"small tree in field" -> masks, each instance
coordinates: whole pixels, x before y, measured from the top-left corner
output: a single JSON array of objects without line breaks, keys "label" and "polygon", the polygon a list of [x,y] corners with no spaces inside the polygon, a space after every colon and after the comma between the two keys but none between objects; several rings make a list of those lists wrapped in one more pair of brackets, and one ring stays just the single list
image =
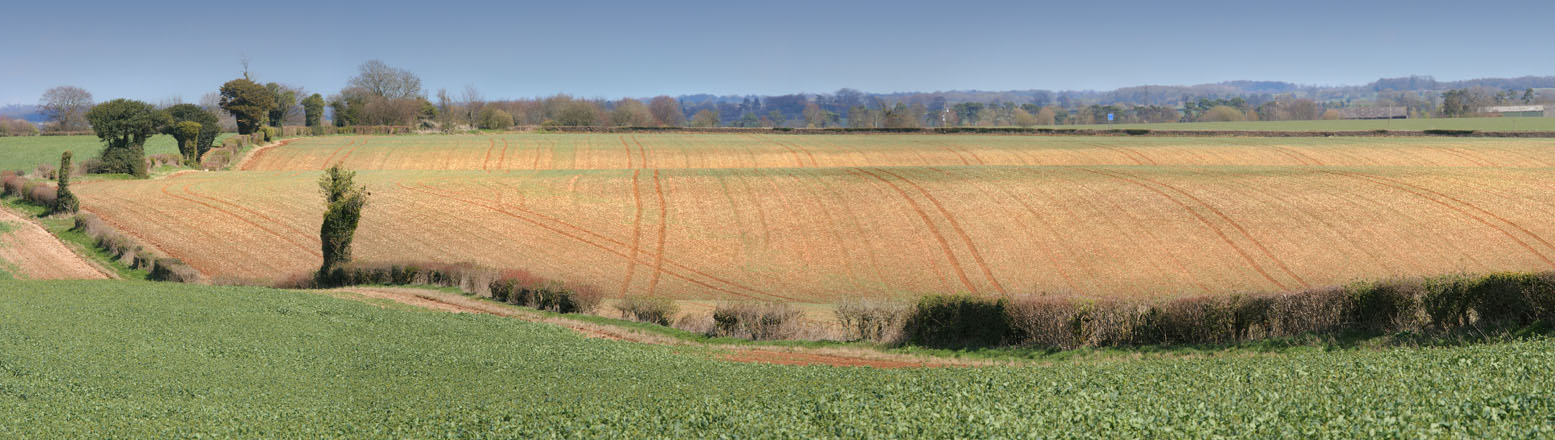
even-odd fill
[{"label": "small tree in field", "polygon": [[365,206],[368,193],[364,186],[357,186],[353,183],[355,172],[346,169],[338,163],[325,170],[318,182],[326,203],[326,210],[324,214],[320,234],[323,261],[319,272],[316,277],[321,284],[334,284],[340,281],[334,274],[338,268],[351,260],[351,244],[359,221],[361,210]]},{"label": "small tree in field", "polygon": [[72,165],[72,154],[69,150],[62,153],[60,167],[58,171],[56,201],[52,212],[57,213],[73,213],[78,211],[79,207],[79,203],[69,188]]},{"label": "small tree in field", "polygon": [[182,121],[171,125],[168,131],[174,137],[182,156],[184,165],[194,167],[198,161],[198,150],[197,146],[202,125],[201,123],[190,121]]},{"label": "small tree in field", "polygon": [[167,126],[168,133],[178,139],[180,150],[184,148],[183,140],[176,131],[182,122],[193,122],[199,124],[199,131],[194,143],[194,153],[193,157],[195,162],[207,151],[211,149],[215,139],[219,134],[221,126],[218,116],[196,105],[190,104],[179,104],[165,109],[173,123]]},{"label": "small tree in field", "polygon": [[93,107],[85,116],[98,136],[106,145],[100,157],[104,173],[125,173],[140,177],[147,177],[144,153],[144,144],[149,137],[159,132],[161,128],[171,122],[170,116],[149,104],[140,101],[117,99]]},{"label": "small tree in field", "polygon": [[225,83],[220,90],[220,107],[233,115],[237,122],[239,133],[245,135],[255,133],[264,123],[268,117],[271,109],[275,107],[275,97],[268,89],[247,79],[237,79]]},{"label": "small tree in field", "polygon": [[319,94],[315,93],[303,100],[302,105],[304,109],[305,121],[306,126],[311,127],[320,126],[325,105],[323,97]]}]

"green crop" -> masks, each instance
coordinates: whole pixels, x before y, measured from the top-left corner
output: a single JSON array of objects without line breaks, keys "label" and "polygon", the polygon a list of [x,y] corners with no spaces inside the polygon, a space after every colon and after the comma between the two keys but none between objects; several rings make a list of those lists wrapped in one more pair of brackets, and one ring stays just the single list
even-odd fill
[{"label": "green crop", "polygon": [[[0,170],[31,171],[41,164],[58,166],[61,153],[68,150],[73,152],[77,163],[99,156],[104,145],[96,136],[78,135],[76,136],[32,136],[0,137]],[[148,156],[162,154],[178,155],[179,151],[173,138],[167,135],[156,135],[147,140],[144,153]],[[217,145],[224,138],[231,134],[220,134],[216,141]]]},{"label": "green crop", "polygon": [[563,328],[485,315],[449,314],[296,291],[133,282],[54,282],[0,281],[0,438],[171,438],[204,437],[311,438],[759,437],[990,438],[1029,437],[1186,438],[1237,437],[1280,438],[1530,438],[1555,436],[1555,342],[1544,340],[1446,348],[1323,351],[1150,359],[1110,359],[1021,366],[896,370],[739,364],[722,361],[710,350],[588,339]]}]

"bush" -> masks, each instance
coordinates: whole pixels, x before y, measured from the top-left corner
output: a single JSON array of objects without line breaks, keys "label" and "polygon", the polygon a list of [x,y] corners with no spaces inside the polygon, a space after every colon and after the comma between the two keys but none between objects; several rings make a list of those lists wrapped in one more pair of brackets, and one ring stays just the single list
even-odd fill
[{"label": "bush", "polygon": [[316,125],[309,127],[310,133],[313,136],[322,136],[326,134],[326,128],[320,125]]},{"label": "bush", "polygon": [[861,298],[846,298],[840,302],[835,313],[839,323],[846,333],[847,337],[852,339],[886,343],[898,341],[901,337],[903,328],[910,305],[890,300]]},{"label": "bush", "polygon": [[4,194],[10,196],[15,196],[19,197],[23,195],[23,186],[27,183],[27,179],[15,174],[14,172],[7,172],[8,174],[0,178],[3,182]]},{"label": "bush", "polygon": [[188,283],[198,281],[200,277],[199,273],[194,269],[183,262],[175,258],[158,258],[154,260],[153,267],[148,276],[150,280]]},{"label": "bush", "polygon": [[1550,318],[1549,308],[1555,301],[1555,274],[1527,274],[1499,273],[1485,276],[1468,286],[1468,304],[1474,313],[1475,327],[1504,328],[1526,326]]},{"label": "bush", "polygon": [[758,340],[771,340],[787,338],[796,332],[797,319],[801,312],[788,303],[766,302],[722,302],[717,305],[712,315],[715,335],[729,337],[740,337]]},{"label": "bush", "polygon": [[34,175],[40,179],[52,180],[57,178],[57,171],[55,167],[47,164],[40,164],[35,167]]},{"label": "bush", "polygon": [[58,192],[55,187],[43,184],[38,184],[31,188],[26,198],[29,201],[42,206],[48,207],[52,207],[56,205]]},{"label": "bush", "polygon": [[635,296],[627,296],[615,304],[615,308],[624,316],[633,320],[667,326],[671,324],[679,308],[672,299],[661,297]]},{"label": "bush", "polygon": [[1349,301],[1345,313],[1348,327],[1353,330],[1369,334],[1375,334],[1413,329],[1417,319],[1418,301],[1424,291],[1423,283],[1417,281],[1401,280],[1391,280],[1379,282],[1352,285],[1349,289]]},{"label": "bush", "polygon": [[1034,346],[1055,349],[1072,349],[1081,346],[1083,333],[1081,317],[1085,316],[1082,306],[1069,298],[1045,295],[1024,297],[1011,302],[1007,309],[1010,324],[1024,339],[1014,342],[1020,345]]},{"label": "bush", "polygon": [[510,114],[500,109],[489,106],[482,109],[478,115],[478,126],[482,129],[506,129],[514,125],[514,119]]},{"label": "bush", "polygon": [[908,341],[915,344],[933,347],[954,348],[983,347],[999,345],[1008,341],[1019,340],[1006,312],[1008,300],[977,297],[966,295],[932,295],[921,298],[910,314],[905,324]]},{"label": "bush", "polygon": [[[261,133],[263,142],[267,143],[278,139],[279,137],[278,130],[274,127],[265,126],[267,127],[262,127]],[[256,138],[256,144],[258,141]]]}]

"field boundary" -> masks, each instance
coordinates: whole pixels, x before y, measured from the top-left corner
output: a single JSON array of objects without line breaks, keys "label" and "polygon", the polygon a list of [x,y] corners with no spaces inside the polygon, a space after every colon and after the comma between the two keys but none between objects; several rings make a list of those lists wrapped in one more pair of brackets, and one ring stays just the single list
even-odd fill
[{"label": "field boundary", "polygon": [[1555,138],[1555,131],[1488,131],[1466,130],[1348,130],[1326,131],[1226,130],[1158,129],[1093,129],[986,127],[877,128],[769,128],[708,127],[614,127],[577,126],[573,127],[516,127],[516,132],[595,133],[624,134],[653,133],[680,134],[797,134],[818,135],[859,134],[875,135],[886,134],[950,135],[982,134],[987,135],[1159,137],[1465,137],[1488,138]]}]

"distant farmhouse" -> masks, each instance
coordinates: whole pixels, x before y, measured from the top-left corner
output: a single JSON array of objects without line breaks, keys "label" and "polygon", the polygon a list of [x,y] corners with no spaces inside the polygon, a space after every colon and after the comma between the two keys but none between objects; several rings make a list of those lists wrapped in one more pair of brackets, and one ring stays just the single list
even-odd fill
[{"label": "distant farmhouse", "polygon": [[1516,106],[1497,106],[1481,107],[1478,112],[1482,113],[1493,114],[1505,117],[1538,117],[1549,116],[1545,106],[1541,105],[1518,105]]},{"label": "distant farmhouse", "polygon": [[1407,108],[1403,106],[1388,106],[1386,107],[1350,107],[1337,109],[1339,114],[1340,119],[1352,120],[1359,119],[1406,119],[1408,116]]}]

